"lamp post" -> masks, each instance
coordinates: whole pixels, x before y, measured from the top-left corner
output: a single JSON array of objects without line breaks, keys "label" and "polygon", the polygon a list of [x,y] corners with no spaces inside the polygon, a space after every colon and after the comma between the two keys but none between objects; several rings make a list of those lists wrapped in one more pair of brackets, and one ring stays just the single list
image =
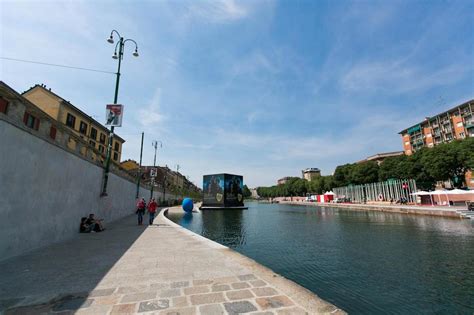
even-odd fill
[{"label": "lamp post", "polygon": [[[138,46],[135,40],[131,39],[124,39],[117,30],[112,30],[110,36],[107,40],[110,44],[114,44],[114,33],[119,37],[119,41],[117,43],[115,47],[114,55],[111,57],[114,59],[118,59],[118,69],[116,75],[116,82],[114,98],[114,104],[117,104],[119,87],[120,75],[121,60],[123,59],[123,55],[124,47],[125,43],[129,41],[135,43],[135,50],[132,55],[138,58]],[[108,144],[104,175],[103,186],[101,196],[107,196],[107,187],[109,171],[114,132],[114,126],[112,125],[111,127]],[[117,53],[117,47],[118,49],[118,56]]]},{"label": "lamp post", "polygon": [[[160,141],[156,141],[156,140],[152,142],[152,146],[154,147],[155,151],[154,156],[154,160],[153,167],[155,170],[156,162],[156,155],[158,144],[158,143],[160,144],[160,148],[162,148],[162,142]],[[151,189],[150,199],[154,198],[153,197],[154,183],[154,178],[152,178],[152,182]]]}]

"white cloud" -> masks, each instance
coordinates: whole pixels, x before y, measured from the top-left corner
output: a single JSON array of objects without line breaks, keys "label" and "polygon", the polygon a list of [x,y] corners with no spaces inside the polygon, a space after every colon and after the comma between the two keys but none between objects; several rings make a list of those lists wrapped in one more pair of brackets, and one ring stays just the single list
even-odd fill
[{"label": "white cloud", "polygon": [[165,116],[160,113],[161,92],[161,88],[157,88],[152,99],[150,103],[147,107],[139,109],[138,112],[138,120],[143,127],[153,127],[157,124],[162,122],[165,120]]},{"label": "white cloud", "polygon": [[414,91],[420,91],[439,86],[446,86],[457,82],[461,80],[473,70],[472,66],[458,64],[452,65],[448,65],[433,71],[414,65],[405,65],[405,62],[401,60],[381,62],[367,62],[356,64],[340,81],[341,86],[345,89],[355,91],[381,91],[387,93],[404,93]]},{"label": "white cloud", "polygon": [[233,21],[243,18],[247,16],[249,12],[247,8],[233,0],[217,0],[213,1],[196,1],[188,6],[188,12],[191,17],[195,17],[204,19],[210,22],[215,22],[219,23]]}]

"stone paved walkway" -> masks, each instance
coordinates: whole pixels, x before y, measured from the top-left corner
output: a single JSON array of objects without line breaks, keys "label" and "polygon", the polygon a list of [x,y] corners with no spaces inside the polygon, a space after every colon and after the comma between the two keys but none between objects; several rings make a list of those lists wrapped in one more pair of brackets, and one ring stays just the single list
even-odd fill
[{"label": "stone paved walkway", "polygon": [[179,314],[316,314],[325,313],[340,314],[345,313],[310,292],[253,261],[223,246],[208,240],[176,225],[161,215],[155,219],[155,225],[148,227],[135,226],[135,217],[130,216],[111,225],[105,233],[82,234],[76,239],[5,261],[0,263],[0,310],[5,314]]}]

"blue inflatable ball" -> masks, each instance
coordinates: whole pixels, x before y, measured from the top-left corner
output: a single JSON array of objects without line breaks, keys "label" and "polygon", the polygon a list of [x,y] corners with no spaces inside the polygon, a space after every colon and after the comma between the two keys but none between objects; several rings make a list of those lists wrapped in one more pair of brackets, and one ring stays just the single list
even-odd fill
[{"label": "blue inflatable ball", "polygon": [[185,198],[182,203],[182,207],[185,212],[190,213],[191,213],[194,207],[193,202],[194,201],[190,198]]}]

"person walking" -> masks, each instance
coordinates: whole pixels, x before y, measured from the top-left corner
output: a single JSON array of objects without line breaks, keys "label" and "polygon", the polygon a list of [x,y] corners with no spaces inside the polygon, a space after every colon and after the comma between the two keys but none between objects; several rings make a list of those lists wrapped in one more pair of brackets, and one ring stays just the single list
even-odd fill
[{"label": "person walking", "polygon": [[148,207],[149,219],[149,225],[152,225],[154,220],[155,215],[158,205],[154,198],[152,198],[149,203],[147,209]]},{"label": "person walking", "polygon": [[144,198],[142,198],[142,199],[138,201],[137,206],[136,214],[138,215],[138,225],[142,225],[143,223],[143,217],[145,213],[146,207],[146,202]]}]

